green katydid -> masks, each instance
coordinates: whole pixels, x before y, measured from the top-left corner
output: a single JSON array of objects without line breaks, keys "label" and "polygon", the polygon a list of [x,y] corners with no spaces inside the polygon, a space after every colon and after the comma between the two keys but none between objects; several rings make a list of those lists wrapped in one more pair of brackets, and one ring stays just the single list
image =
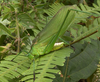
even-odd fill
[{"label": "green katydid", "polygon": [[59,36],[63,35],[65,31],[69,28],[70,24],[72,23],[74,18],[75,18],[75,11],[69,10],[70,8],[74,8],[74,6],[69,7],[69,8],[65,6],[66,7],[62,7],[57,13],[46,26],[41,32],[37,35],[35,44],[34,45],[32,48],[31,52],[34,56],[37,55],[42,55],[50,52],[52,49],[55,43]]}]

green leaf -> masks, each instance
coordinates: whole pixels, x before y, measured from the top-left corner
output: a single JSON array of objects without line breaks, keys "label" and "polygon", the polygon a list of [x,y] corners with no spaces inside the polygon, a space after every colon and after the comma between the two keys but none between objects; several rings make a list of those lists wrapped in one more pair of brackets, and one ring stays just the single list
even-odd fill
[{"label": "green leaf", "polygon": [[9,14],[9,13],[5,15],[2,20],[3,21],[8,18]]},{"label": "green leaf", "polygon": [[5,6],[4,7],[3,13],[9,13],[11,11],[9,7]]},{"label": "green leaf", "polygon": [[19,18],[22,25],[24,27],[27,29],[31,29],[34,28],[35,24],[35,22],[28,14],[24,13],[23,13],[19,15],[18,14],[18,18]]},{"label": "green leaf", "polygon": [[1,23],[0,24],[0,29],[1,29],[7,33],[8,34],[12,36],[10,30]]},{"label": "green leaf", "polygon": [[[69,57],[69,61],[67,57],[64,67],[63,65],[63,67],[59,67],[59,69],[60,69],[63,76],[64,77],[61,77],[57,75],[57,78],[52,82],[60,82],[57,80],[61,80],[61,82],[77,82],[81,79],[86,79],[90,76],[96,71],[98,62],[99,62],[100,57],[99,53],[100,55],[100,42],[98,39],[97,41],[91,40],[93,41],[89,44],[90,43],[84,43],[86,44],[82,45],[78,43],[73,45],[75,49],[75,53],[71,54],[70,59]],[[68,62],[68,66],[66,66],[67,64]],[[67,78],[64,78],[65,77]]]},{"label": "green leaf", "polygon": [[[0,23],[0,37],[1,35],[8,35],[11,36],[12,38],[16,38],[12,36],[12,34],[15,31],[15,28],[8,28],[6,26],[4,26],[4,23],[6,25],[7,23],[6,20],[4,20],[5,21]],[[2,24],[3,23],[3,24]]]},{"label": "green leaf", "polygon": [[60,9],[65,5],[61,3],[55,3],[51,5],[50,4],[50,8],[46,10],[44,10],[45,13],[52,17],[56,14],[59,10]]},{"label": "green leaf", "polygon": [[1,30],[0,32],[0,45],[2,45],[3,44],[6,37],[6,35],[2,35]]},{"label": "green leaf", "polygon": [[[5,48],[1,46],[0,46],[0,53],[1,53],[1,51],[3,51]],[[1,54],[0,55],[1,55]]]},{"label": "green leaf", "polygon": [[10,4],[9,5],[12,12],[15,11],[14,7]]},{"label": "green leaf", "polygon": [[0,66],[0,82],[11,82],[8,80],[11,80],[15,78],[21,77],[21,73],[22,73],[28,69],[30,65],[30,61],[29,61],[28,57],[25,56],[21,53],[15,60],[11,61],[15,56],[16,55],[11,55],[6,57],[6,59],[5,57],[3,61],[1,61]]},{"label": "green leaf", "polygon": [[[99,29],[100,25],[100,20],[99,22],[100,18],[98,18],[94,20],[92,24],[89,25],[89,27],[84,26],[76,24],[73,24],[73,28],[70,29],[72,36],[74,36],[74,42],[80,40],[82,41],[79,42],[84,43],[86,41],[87,42],[91,42],[91,38],[92,39],[96,40],[98,36],[99,37],[100,37],[100,33]],[[73,31],[73,29],[74,29],[74,30]],[[83,40],[81,40],[81,39],[82,39]]]},{"label": "green leaf", "polygon": [[3,82],[10,82],[4,77],[0,77],[0,81]]},{"label": "green leaf", "polygon": [[0,19],[0,23],[1,23],[6,26],[6,25],[10,24],[10,20],[9,22],[6,18],[5,20],[1,18]]}]

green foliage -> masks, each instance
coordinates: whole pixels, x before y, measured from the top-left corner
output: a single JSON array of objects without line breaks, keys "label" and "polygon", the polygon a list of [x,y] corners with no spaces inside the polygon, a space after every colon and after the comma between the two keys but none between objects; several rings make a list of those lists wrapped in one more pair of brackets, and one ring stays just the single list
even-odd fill
[{"label": "green foliage", "polygon": [[[34,82],[41,82],[39,81],[44,82],[48,82],[46,81],[51,82],[53,79],[54,78],[56,77],[52,74],[58,73],[60,71],[54,67],[56,67],[56,65],[63,66],[63,65],[65,61],[65,59],[63,59],[67,56],[68,58],[70,56],[70,52],[71,53],[74,51],[69,48],[65,48],[63,49],[62,49],[58,51],[53,52],[40,58],[40,59],[35,62],[35,64],[38,64],[38,67],[37,65],[35,69],[36,71],[35,70],[36,76],[36,81]],[[32,74],[33,66],[30,68],[31,69],[22,74],[27,76],[23,77],[25,78],[22,78],[23,81],[28,82],[32,82],[33,80],[32,76],[33,77],[32,75],[33,73]]]},{"label": "green foliage", "polygon": [[10,56],[5,58],[4,61],[1,61],[0,66],[0,74],[1,72],[0,77],[0,82],[10,82],[11,78],[13,82],[13,78],[17,78],[21,76],[21,72],[22,73],[30,67],[30,61],[26,56],[25,58],[24,54],[21,54],[21,55],[17,57],[14,61],[11,61],[11,58],[12,60],[15,56],[16,55],[12,55]]},{"label": "green foliage", "polygon": [[[68,82],[66,81],[71,82],[76,82],[80,80],[81,79],[86,79],[94,73],[97,68],[97,65],[99,61],[100,57],[99,53],[100,54],[99,48],[100,50],[100,46],[97,45],[100,45],[100,41],[99,40],[95,41],[97,40],[92,40],[92,42],[90,44],[88,43],[81,44],[79,43],[74,44],[73,46],[75,49],[75,53],[71,54],[72,55],[68,58],[66,58],[66,61],[64,66],[62,67],[57,67],[60,69],[63,76],[64,77],[60,77],[60,75],[57,75],[57,77],[53,82],[59,82],[60,79],[60,82]],[[69,64],[68,65],[68,66],[65,65]],[[57,78],[57,81],[56,80]]]},{"label": "green foliage", "polygon": [[[99,63],[100,57],[100,47],[100,43],[99,39],[100,35],[100,0],[97,0],[97,4],[93,3],[93,6],[89,6],[85,4],[88,4],[89,0],[85,0],[87,1],[87,3],[83,2],[78,2],[82,0],[78,0],[75,3],[79,5],[73,5],[69,6],[65,4],[73,4],[73,0],[19,0],[1,0],[0,3],[0,11],[1,9],[0,16],[0,82],[32,82],[77,82],[82,79],[86,79],[87,81],[88,82],[98,82],[99,80],[100,73],[99,69],[100,69]],[[64,45],[59,48],[55,49],[57,50],[52,50],[54,47],[55,42],[61,42],[64,41],[65,43]],[[59,37],[64,39],[64,40],[58,38]],[[23,51],[20,53],[21,49]],[[83,3],[84,4],[79,4],[79,3]],[[18,54],[17,56],[15,55]]]}]

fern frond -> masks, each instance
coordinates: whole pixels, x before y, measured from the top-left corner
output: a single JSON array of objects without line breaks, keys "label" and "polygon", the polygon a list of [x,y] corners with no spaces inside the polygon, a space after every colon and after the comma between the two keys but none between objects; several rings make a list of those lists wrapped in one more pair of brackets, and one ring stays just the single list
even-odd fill
[{"label": "fern frond", "polygon": [[54,17],[53,16],[59,11],[59,8],[60,10],[62,6],[63,8],[64,4],[57,3],[53,3],[55,4],[50,5],[50,8],[46,10],[43,11],[50,16]]},{"label": "fern frond", "polygon": [[97,66],[96,74],[95,72],[93,76],[92,82],[99,82],[100,80],[100,60],[99,63]]},{"label": "fern frond", "polygon": [[[95,4],[92,4],[96,6],[97,7],[91,7],[86,5],[80,4],[79,8],[77,5],[77,9],[70,9],[76,11],[77,11],[76,16],[75,23],[84,22],[88,21],[86,20],[90,15],[91,17],[91,15],[96,17],[100,16],[99,10],[100,12],[100,6]],[[99,4],[99,3],[98,2],[98,4]]]},{"label": "fern frond", "polygon": [[34,17],[34,19],[27,13],[22,13],[24,14],[19,14],[18,17],[20,19],[20,23],[21,27],[22,27],[26,30],[27,29],[31,29],[34,33],[35,36],[45,27],[46,23],[46,17],[41,14],[40,19],[39,17],[37,22],[37,19],[36,21]]},{"label": "fern frond", "polygon": [[92,3],[94,4],[93,5],[96,9],[100,11],[100,0],[97,0],[97,4]]},{"label": "fern frond", "polygon": [[[96,19],[95,19],[93,23],[94,24],[89,25],[89,27],[78,25],[76,23],[76,26],[72,28],[71,29],[72,36],[74,36],[74,42],[79,40],[82,39],[83,39],[82,41],[92,42],[91,41],[91,39],[95,39],[96,41],[97,37],[100,37],[100,32],[99,31],[100,27],[99,29],[100,25],[100,18]],[[84,39],[84,38],[85,38],[86,39]]]},{"label": "fern frond", "polygon": [[[57,69],[55,69],[56,65],[63,66],[65,61],[65,59],[63,58],[68,57],[70,56],[70,52],[71,53],[74,51],[69,48],[64,48],[58,51],[53,52],[44,56],[43,55],[40,59],[39,58],[37,62],[35,62],[35,65],[37,63],[37,67],[35,69],[35,76],[36,76],[35,80],[36,78],[35,82],[52,82],[53,78],[55,78],[54,74],[56,73],[56,74],[60,71]],[[33,82],[33,72],[32,74],[33,68],[31,66],[31,69],[22,74],[25,76],[27,76],[23,78],[22,81],[29,82]]]},{"label": "fern frond", "polygon": [[[70,10],[74,11],[72,10],[77,11],[76,16],[76,18],[74,22],[76,23],[80,23],[78,22],[82,21],[86,22],[87,17],[88,17],[92,15],[96,16],[100,16],[99,10],[100,12],[100,6],[95,4],[92,4],[96,6],[95,8],[93,7],[88,6],[86,5],[80,4],[79,8],[77,5],[76,8],[77,9],[72,9]],[[50,8],[46,10],[43,11],[47,14],[48,14],[48,20],[50,20],[58,11],[63,5],[64,7],[64,4],[57,3],[53,3],[55,4],[50,5]],[[98,3],[99,5],[99,0]]]},{"label": "fern frond", "polygon": [[14,55],[10,55],[12,56],[8,56],[4,59],[6,60],[1,61],[0,66],[0,82],[10,82],[8,81],[14,78],[19,77],[21,76],[21,72],[22,73],[30,67],[30,62],[28,58],[22,55],[18,56],[14,61],[10,61],[16,56]]}]

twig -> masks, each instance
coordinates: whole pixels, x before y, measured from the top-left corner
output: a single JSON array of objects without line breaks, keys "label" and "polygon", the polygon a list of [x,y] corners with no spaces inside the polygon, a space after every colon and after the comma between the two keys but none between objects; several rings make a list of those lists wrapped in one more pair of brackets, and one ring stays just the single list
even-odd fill
[{"label": "twig", "polygon": [[17,12],[15,10],[16,20],[16,27],[17,31],[18,43],[17,53],[21,52],[20,51],[20,38],[19,29],[17,16]]},{"label": "twig", "polygon": [[65,82],[67,71],[69,61],[69,57],[68,56],[67,63],[65,73],[63,80],[63,82]]},{"label": "twig", "polygon": [[86,36],[85,36],[78,40],[73,42],[68,45],[65,45],[65,47],[67,47],[80,41],[94,34],[98,32],[99,31],[94,31],[94,32]]}]

